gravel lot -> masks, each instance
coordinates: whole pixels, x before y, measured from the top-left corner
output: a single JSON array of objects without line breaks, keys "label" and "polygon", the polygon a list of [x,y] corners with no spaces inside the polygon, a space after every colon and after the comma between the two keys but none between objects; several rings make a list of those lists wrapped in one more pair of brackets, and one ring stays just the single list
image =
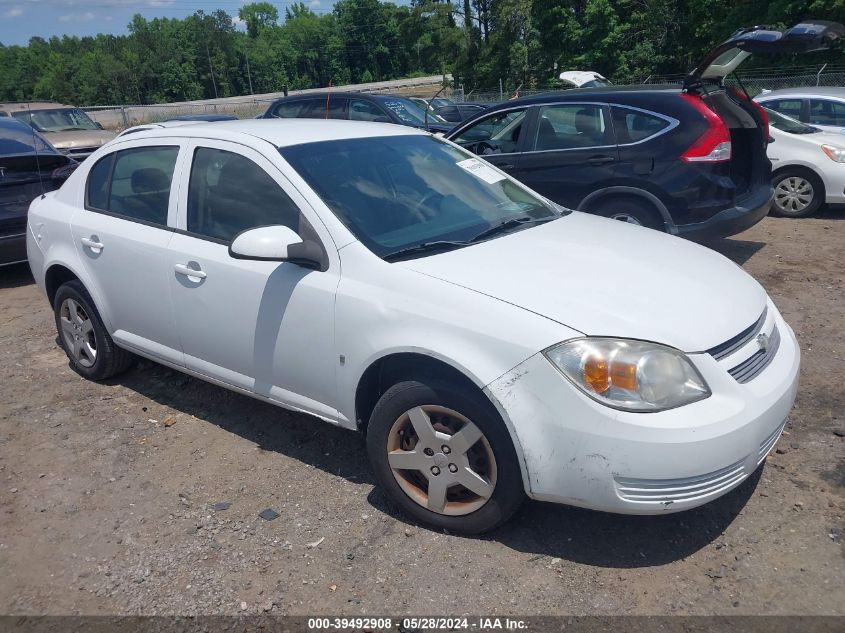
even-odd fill
[{"label": "gravel lot", "polygon": [[[742,235],[712,244],[764,284],[799,337],[803,353],[802,384],[787,432],[762,470],[730,495],[695,511],[659,517],[622,517],[529,501],[507,526],[482,538],[463,538],[419,528],[403,519],[373,487],[362,440],[354,434],[218,388],[146,361],[116,380],[94,385],[72,372],[56,344],[52,313],[23,265],[0,271],[0,614],[211,614],[255,613],[356,615],[561,614],[845,614],[845,454],[845,300],[845,212],[828,211],[819,218],[793,221],[769,218]],[[281,516],[268,522],[257,515],[269,507]]]}]

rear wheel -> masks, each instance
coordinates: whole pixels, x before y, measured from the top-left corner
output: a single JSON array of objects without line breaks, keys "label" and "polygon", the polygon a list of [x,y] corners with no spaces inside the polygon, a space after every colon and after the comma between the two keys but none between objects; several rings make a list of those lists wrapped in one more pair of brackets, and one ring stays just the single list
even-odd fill
[{"label": "rear wheel", "polygon": [[785,170],[774,174],[772,181],[775,192],[774,204],[771,209],[772,214],[782,217],[800,218],[809,216],[816,212],[823,203],[825,196],[823,183],[815,174],[804,170]]},{"label": "rear wheel", "polygon": [[379,485],[402,511],[422,523],[456,532],[474,534],[490,530],[506,521],[518,508],[524,496],[520,467],[509,434],[494,407],[480,395],[447,384],[406,381],[393,386],[382,395],[373,411],[367,430],[367,449]]},{"label": "rear wheel", "polygon": [[601,216],[631,224],[643,226],[661,231],[665,230],[665,224],[656,209],[646,201],[633,196],[626,197],[614,197],[599,201],[590,211]]},{"label": "rear wheel", "polygon": [[130,367],[135,357],[131,353],[116,346],[103,323],[91,297],[80,281],[72,280],[62,285],[56,293],[54,301],[55,320],[60,343],[67,355],[73,369],[86,378],[93,380],[102,380],[122,372]]}]

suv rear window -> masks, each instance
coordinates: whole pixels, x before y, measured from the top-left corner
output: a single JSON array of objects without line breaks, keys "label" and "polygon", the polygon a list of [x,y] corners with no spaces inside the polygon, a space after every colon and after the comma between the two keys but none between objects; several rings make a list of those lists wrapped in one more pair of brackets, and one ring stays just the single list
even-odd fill
[{"label": "suv rear window", "polygon": [[618,144],[629,144],[644,140],[667,128],[671,124],[668,120],[656,115],[640,111],[614,106],[613,111],[615,132]]}]

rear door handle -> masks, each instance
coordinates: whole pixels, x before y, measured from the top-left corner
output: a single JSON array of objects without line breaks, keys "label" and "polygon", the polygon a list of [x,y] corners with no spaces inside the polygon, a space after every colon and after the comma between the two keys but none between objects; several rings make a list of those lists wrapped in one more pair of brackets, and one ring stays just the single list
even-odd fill
[{"label": "rear door handle", "polygon": [[98,241],[97,235],[93,235],[89,238],[84,237],[80,240],[83,245],[96,251],[100,251],[104,249],[104,244]]},{"label": "rear door handle", "polygon": [[598,166],[610,163],[614,161],[614,157],[610,156],[594,156],[587,159],[587,162],[591,165]]},{"label": "rear door handle", "polygon": [[205,272],[200,269],[195,269],[190,267],[186,264],[175,264],[174,269],[176,273],[189,277],[201,279],[205,279],[207,276]]}]

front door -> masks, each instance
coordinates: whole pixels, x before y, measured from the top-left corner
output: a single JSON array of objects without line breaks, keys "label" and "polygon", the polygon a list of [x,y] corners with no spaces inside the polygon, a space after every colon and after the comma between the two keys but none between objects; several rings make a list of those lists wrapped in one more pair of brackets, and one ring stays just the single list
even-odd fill
[{"label": "front door", "polygon": [[[170,280],[176,321],[187,367],[212,378],[330,420],[337,420],[335,381],[336,358],[333,338],[335,293],[338,282],[337,254],[325,229],[302,198],[272,162],[258,152],[238,144],[204,140],[192,146],[193,155],[185,195],[180,197],[178,228],[169,247]],[[303,237],[328,246],[330,264],[327,271],[312,270],[290,262],[276,262],[233,259],[227,249],[234,236],[246,229],[265,225],[286,225]]]},{"label": "front door", "polygon": [[506,172],[514,174],[519,164],[520,152],[524,143],[527,108],[516,108],[496,112],[477,121],[451,139],[456,143],[478,155]]},{"label": "front door", "polygon": [[565,103],[539,106],[525,141],[525,149],[514,176],[531,188],[555,202],[568,207],[577,208],[583,199],[613,177],[618,159],[618,153],[607,106],[596,104]]}]

